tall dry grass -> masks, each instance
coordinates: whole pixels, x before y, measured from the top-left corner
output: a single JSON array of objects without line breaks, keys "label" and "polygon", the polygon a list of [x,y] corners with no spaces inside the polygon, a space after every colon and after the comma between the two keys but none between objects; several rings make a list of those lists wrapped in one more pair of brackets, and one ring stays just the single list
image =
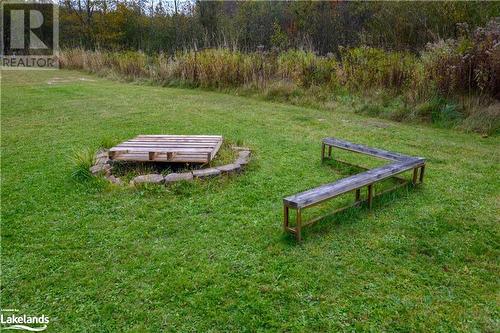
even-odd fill
[{"label": "tall dry grass", "polygon": [[[366,95],[373,91],[403,101],[403,106],[384,112],[373,111],[381,108],[371,106],[364,108],[374,115],[393,113],[388,118],[400,120],[410,119],[457,124],[476,131],[491,133],[499,130],[498,114],[495,110],[498,105],[500,78],[500,23],[492,22],[487,28],[477,31],[469,37],[454,41],[442,41],[428,46],[421,56],[403,52],[394,52],[368,47],[342,49],[340,59],[319,56],[310,51],[290,50],[278,54],[271,52],[244,53],[227,49],[206,49],[198,52],[190,51],[170,56],[165,54],[147,55],[141,52],[110,52],[73,49],[61,51],[60,62],[62,67],[83,70],[101,75],[116,74],[128,80],[149,80],[165,85],[176,85],[217,89],[248,89],[267,98],[309,105],[338,104],[334,96],[340,92]],[[469,100],[481,101],[472,104],[461,102],[466,95]]]}]

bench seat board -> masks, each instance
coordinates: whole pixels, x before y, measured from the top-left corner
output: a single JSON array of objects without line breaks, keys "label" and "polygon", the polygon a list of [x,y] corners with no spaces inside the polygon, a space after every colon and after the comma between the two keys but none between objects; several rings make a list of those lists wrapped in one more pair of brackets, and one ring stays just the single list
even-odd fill
[{"label": "bench seat board", "polygon": [[287,197],[283,199],[284,204],[289,207],[296,208],[304,208],[321,202],[339,195],[382,180],[423,165],[426,160],[419,158],[408,158],[400,162],[393,163],[376,168],[327,184]]},{"label": "bench seat board", "polygon": [[414,157],[398,153],[370,147],[359,144],[352,143],[350,142],[335,138],[324,138],[323,143],[327,145],[355,152],[361,153],[372,156],[388,160],[397,161],[403,161],[407,159],[412,159],[416,157]]}]

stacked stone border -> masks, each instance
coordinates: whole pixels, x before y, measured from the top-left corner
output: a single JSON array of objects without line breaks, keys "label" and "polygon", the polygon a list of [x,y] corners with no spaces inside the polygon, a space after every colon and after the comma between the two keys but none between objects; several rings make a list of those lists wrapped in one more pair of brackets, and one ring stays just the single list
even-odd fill
[{"label": "stacked stone border", "polygon": [[[215,167],[204,168],[181,173],[171,173],[165,176],[157,173],[142,175],[136,177],[130,181],[130,185],[143,184],[163,184],[168,185],[180,181],[189,181],[195,179],[203,179],[238,173],[246,167],[250,161],[251,152],[250,148],[233,146],[232,149],[238,152],[237,157],[232,163]],[[93,176],[103,176],[110,182],[114,184],[123,184],[122,180],[112,174],[113,168],[113,161],[109,159],[108,150],[106,149],[97,152],[95,156],[95,164],[89,169]]]}]

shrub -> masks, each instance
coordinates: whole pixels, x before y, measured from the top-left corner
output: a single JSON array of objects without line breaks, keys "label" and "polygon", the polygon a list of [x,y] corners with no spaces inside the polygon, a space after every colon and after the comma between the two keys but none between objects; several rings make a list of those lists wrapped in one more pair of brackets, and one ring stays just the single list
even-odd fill
[{"label": "shrub", "polygon": [[479,89],[483,93],[489,94],[499,100],[500,100],[500,17],[495,20],[490,21],[485,28],[478,28],[473,35],[473,45],[471,58],[474,59],[474,78]]},{"label": "shrub", "polygon": [[417,58],[409,53],[399,52],[389,52],[379,49],[368,47],[358,47],[360,48],[341,49],[341,59],[343,83],[350,87],[358,90],[368,88],[382,87],[392,89],[401,90],[408,86],[410,82],[417,63]]},{"label": "shrub", "polygon": [[71,49],[65,50],[61,52],[59,58],[60,66],[64,68],[73,69],[85,69],[84,62],[84,58],[87,52],[80,48]]},{"label": "shrub", "polygon": [[237,87],[258,80],[266,69],[260,58],[253,54],[248,55],[226,49],[208,49],[198,52],[192,52],[180,53],[175,57],[174,64],[173,76],[188,84],[208,88],[218,88]]},{"label": "shrub", "polygon": [[446,96],[476,93],[491,95],[500,100],[500,80],[499,76],[500,70],[500,23],[498,19],[490,22],[485,28],[479,28],[471,35],[466,35],[457,40],[441,40],[432,44],[428,44],[422,55],[422,60],[428,80],[434,81],[440,93]]},{"label": "shrub", "polygon": [[174,80],[175,61],[166,54],[160,53],[159,55],[151,59],[152,63],[149,69],[149,76],[155,81],[163,84],[167,84]]},{"label": "shrub", "polygon": [[89,72],[96,73],[100,73],[106,70],[111,70],[111,63],[109,58],[109,54],[98,51],[87,51],[80,48],[65,50],[61,51],[59,57],[60,64],[62,68],[76,69],[85,70]]},{"label": "shrub", "polygon": [[277,63],[277,75],[283,80],[291,80],[296,84],[300,86],[304,86],[306,80],[305,76],[309,74],[314,71],[314,68],[316,57],[312,52],[308,52],[301,50],[289,50],[282,53],[278,56]]},{"label": "shrub", "polygon": [[147,73],[147,59],[145,53],[139,52],[127,51],[129,52],[118,53],[114,53],[110,54],[112,66],[112,70],[113,69],[127,78],[133,79],[143,77],[145,77]]},{"label": "shrub", "polygon": [[440,93],[447,96],[453,93],[459,92],[461,93],[466,92],[470,86],[472,73],[470,65],[467,57],[459,51],[457,41],[453,40],[442,41],[442,40],[435,43],[427,45],[426,50],[422,55],[422,58],[426,74],[426,79],[435,82],[437,88]]},{"label": "shrub", "polygon": [[94,154],[95,152],[91,149],[82,149],[84,150],[74,152],[72,158],[73,167],[72,176],[74,180],[83,181],[88,180],[92,178],[92,175],[89,169],[94,163]]}]

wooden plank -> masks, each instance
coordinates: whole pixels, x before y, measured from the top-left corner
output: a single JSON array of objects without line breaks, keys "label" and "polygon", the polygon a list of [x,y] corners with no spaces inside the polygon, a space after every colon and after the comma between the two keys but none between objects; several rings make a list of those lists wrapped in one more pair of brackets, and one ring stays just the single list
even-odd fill
[{"label": "wooden plank", "polygon": [[218,139],[222,139],[222,136],[214,135],[139,135],[135,138],[170,138],[189,139],[193,138],[206,139],[212,139],[216,138]]},{"label": "wooden plank", "polygon": [[166,147],[162,148],[158,147],[154,147],[150,148],[146,147],[115,147],[110,149],[111,152],[121,152],[125,153],[130,152],[151,152],[153,151],[159,153],[164,153],[183,152],[190,153],[188,152],[197,153],[211,153],[214,149],[200,148],[192,148],[170,147],[172,148]]},{"label": "wooden plank", "polygon": [[205,147],[210,148],[214,148],[216,147],[218,143],[209,144],[203,143],[182,143],[176,142],[178,143],[172,142],[173,143],[161,142],[152,143],[144,142],[131,142],[127,141],[127,142],[120,143],[120,144],[116,146],[133,146],[142,147],[140,146],[149,147],[198,147],[202,148]]},{"label": "wooden plank", "polygon": [[403,161],[407,159],[412,159],[414,157],[398,153],[370,147],[358,144],[356,144],[346,141],[334,138],[326,138],[322,140],[324,144],[342,149],[360,153],[388,160],[397,161]]},{"label": "wooden plank", "polygon": [[186,139],[166,138],[136,138],[128,140],[125,142],[153,142],[151,143],[158,142],[166,142],[164,143],[172,142],[177,143],[181,142],[188,143],[207,143],[214,144],[222,140],[223,139]]},{"label": "wooden plank", "polygon": [[159,150],[163,149],[178,150],[198,150],[202,152],[206,151],[208,150],[212,152],[214,149],[214,147],[202,146],[198,147],[188,146],[167,146],[155,145],[151,146],[145,145],[119,145],[112,148],[115,149],[127,149],[131,150],[138,149],[136,150],[142,149]]},{"label": "wooden plank", "polygon": [[190,144],[188,143],[197,144],[204,144],[215,145],[219,142],[223,140],[221,139],[196,139],[190,138],[192,139],[176,138],[141,138],[137,137],[126,141],[124,143],[126,142],[131,143],[135,142],[148,143],[181,143]]},{"label": "wooden plank", "polygon": [[151,145],[153,146],[145,145],[119,145],[112,148],[114,150],[127,150],[125,149],[133,150],[135,149],[139,151],[140,150],[146,149],[157,150],[159,151],[163,149],[164,150],[176,150],[197,151],[204,152],[209,151],[213,152],[214,148],[215,147],[205,147],[207,146],[202,147],[180,146],[169,146]]},{"label": "wooden plank", "polygon": [[211,155],[209,157],[209,161],[211,161],[215,156],[219,150],[222,144],[222,140],[221,139],[217,145],[216,145],[211,153]]},{"label": "wooden plank", "polygon": [[222,138],[222,136],[218,135],[182,135],[156,134],[141,134],[137,136],[140,137],[189,137],[187,138],[195,137],[193,138],[202,137],[213,137]]},{"label": "wooden plank", "polygon": [[321,202],[347,192],[393,176],[412,169],[419,166],[422,166],[425,161],[417,158],[412,158],[404,161],[390,164],[366,171],[362,173],[351,176],[332,183],[327,184],[287,197],[283,199],[284,204],[291,207],[296,208],[306,207],[317,204]]},{"label": "wooden plank", "polygon": [[170,159],[166,156],[161,156],[156,155],[154,160],[149,160],[149,154],[143,154],[139,155],[137,154],[123,154],[115,157],[114,160],[120,161],[143,162],[162,162],[195,163],[207,163],[206,156],[181,156],[175,155]]},{"label": "wooden plank", "polygon": [[[204,154],[182,154],[178,153],[174,155],[173,154],[173,158],[175,156],[181,158],[186,158],[205,159],[206,161],[206,155]],[[134,157],[142,157],[149,158],[149,153],[145,152],[146,153],[141,153],[131,152],[129,153],[125,153],[117,155],[116,158],[121,157],[119,156]],[[164,158],[168,156],[166,153],[160,154],[156,153],[156,157],[160,158]]]},{"label": "wooden plank", "polygon": [[[326,214],[313,218],[302,224],[302,230],[304,227],[308,227],[325,218],[332,215],[346,210],[355,207],[360,206],[361,204],[366,202],[368,205],[368,199],[364,200],[356,201],[354,203],[335,209],[331,211]],[[396,185],[390,188],[380,192],[374,193],[372,199],[383,195],[396,189],[406,185],[408,182]],[[288,226],[285,230],[295,234],[296,230]]]}]

